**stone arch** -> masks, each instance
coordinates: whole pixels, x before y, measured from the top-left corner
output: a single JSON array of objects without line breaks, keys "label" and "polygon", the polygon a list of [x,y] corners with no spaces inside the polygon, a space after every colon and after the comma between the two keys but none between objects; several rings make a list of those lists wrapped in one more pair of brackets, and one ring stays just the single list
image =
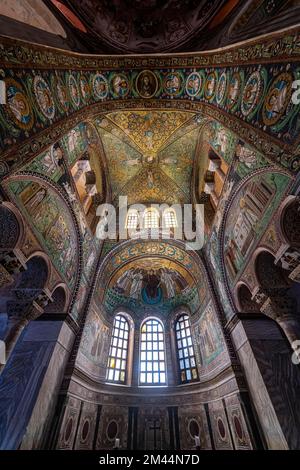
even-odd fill
[{"label": "stone arch", "polygon": [[[229,217],[233,212],[232,209],[234,204],[238,199],[240,192],[257,177],[269,174],[272,175],[276,174],[285,176],[287,179],[287,185],[285,191],[287,193],[291,185],[292,181],[289,173],[285,170],[270,166],[269,167],[256,170],[251,174],[243,178],[236,186],[231,193],[225,206],[220,228],[218,245],[219,243],[219,250],[221,261],[221,267],[222,277],[224,282],[226,294],[230,303],[231,311],[236,312],[236,306],[234,300],[233,288],[231,284],[235,281],[230,281],[230,276],[227,267],[229,264],[225,257],[225,245],[227,224]],[[269,250],[263,248],[255,249],[255,244],[258,243],[258,236],[257,239],[253,241],[253,245],[247,248],[244,261],[246,262],[249,257],[249,253],[254,249],[254,253],[259,252],[262,250]],[[238,276],[238,270],[233,275]],[[256,277],[256,282],[258,285],[258,281]]]},{"label": "stone arch", "polygon": [[[80,125],[74,126],[72,130],[65,134],[67,140],[74,131],[74,135],[80,134],[82,139],[87,141],[86,149],[70,163],[69,167],[72,179],[77,191],[81,209],[84,215],[83,219],[90,230],[94,235],[96,228],[98,219],[97,208],[103,204],[111,201],[111,187],[109,179],[109,169],[101,138],[95,124],[92,120],[83,120]],[[68,190],[69,196],[74,197],[72,188]]]},{"label": "stone arch", "polygon": [[280,265],[275,263],[275,258],[273,254],[265,250],[261,250],[258,254],[255,260],[255,268],[259,284],[255,294],[256,301],[258,302],[260,311],[277,322],[284,332],[292,347],[295,340],[299,338],[300,290],[300,284],[288,278],[288,273]]},{"label": "stone arch", "polygon": [[112,199],[112,193],[109,176],[109,167],[105,152],[103,146],[102,140],[97,128],[95,124],[92,119],[90,119],[86,121],[90,127],[94,131],[97,136],[97,145],[99,149],[100,153],[99,164],[103,171],[103,184],[105,192],[106,197],[105,198],[105,202],[110,202]]},{"label": "stone arch", "polygon": [[290,246],[300,249],[300,197],[296,197],[290,196],[284,201],[284,205],[282,209],[280,220],[281,229],[284,237]]},{"label": "stone arch", "polygon": [[167,324],[168,328],[173,329],[179,317],[184,314],[188,315],[191,321],[191,316],[192,318],[190,307],[187,305],[181,305],[177,307],[171,312],[171,313],[168,319],[168,323]]},{"label": "stone arch", "polygon": [[[177,271],[174,287],[176,296],[180,291],[184,297],[177,298],[179,303],[193,299],[193,315],[197,312],[200,304],[206,301],[211,292],[207,284],[207,274],[204,266],[197,253],[185,250],[185,243],[177,241],[159,241],[139,240],[135,239],[121,243],[104,257],[98,271],[94,289],[97,287],[95,296],[97,303],[104,306],[103,315],[111,315],[112,308],[127,306],[135,311],[136,316],[140,319],[144,318],[150,310],[162,318],[169,314],[176,305],[169,302],[164,313],[160,309],[158,304],[151,304],[146,299],[145,308],[137,312],[136,305],[129,302],[129,297],[118,294],[119,288],[123,286],[123,279],[127,285],[126,271],[130,270],[134,273],[143,271],[143,275],[152,268],[155,263],[158,277],[162,275],[162,267],[168,267],[173,274]],[[167,279],[162,283],[160,296],[166,300],[174,296],[166,285]],[[153,261],[151,266],[146,262],[149,258]],[[118,285],[119,277],[122,285]],[[131,289],[127,286],[126,292]]]},{"label": "stone arch", "polygon": [[285,271],[279,266],[275,264],[275,258],[273,254],[269,251],[265,250],[260,250],[257,254],[255,258],[255,264],[254,262],[256,276],[260,286],[265,289],[288,288],[290,283],[289,282]]}]

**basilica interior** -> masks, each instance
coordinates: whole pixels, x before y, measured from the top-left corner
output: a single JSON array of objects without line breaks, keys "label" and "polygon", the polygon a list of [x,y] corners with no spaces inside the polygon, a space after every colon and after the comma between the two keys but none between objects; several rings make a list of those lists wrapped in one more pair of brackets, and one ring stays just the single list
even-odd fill
[{"label": "basilica interior", "polygon": [[[58,449],[63,450],[300,450],[300,146],[300,1],[292,0],[109,0],[0,0],[0,450]],[[186,228],[185,211],[190,215],[190,228]],[[199,230],[199,244],[190,240]]]}]

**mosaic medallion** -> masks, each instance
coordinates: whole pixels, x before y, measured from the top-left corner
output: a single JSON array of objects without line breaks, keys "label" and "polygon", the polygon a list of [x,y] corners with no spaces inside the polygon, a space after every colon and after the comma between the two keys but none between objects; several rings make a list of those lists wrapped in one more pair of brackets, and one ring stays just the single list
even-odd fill
[{"label": "mosaic medallion", "polygon": [[216,90],[217,80],[217,76],[216,72],[210,72],[207,77],[206,79],[204,91],[204,95],[206,99],[210,101],[211,100],[214,98]]},{"label": "mosaic medallion", "polygon": [[290,102],[292,93],[292,85],[293,79],[290,73],[282,73],[275,79],[271,85],[267,95],[264,102],[263,109],[263,120],[266,125],[272,125],[278,122],[281,118],[285,112],[289,102]]},{"label": "mosaic medallion", "polygon": [[217,104],[221,104],[223,101],[226,94],[227,82],[227,77],[226,72],[223,72],[220,77],[218,83],[216,93],[216,100]]},{"label": "mosaic medallion", "polygon": [[153,72],[148,70],[143,70],[145,71],[140,72],[137,77],[135,83],[138,94],[143,98],[149,98],[153,97],[156,93],[158,89],[158,81],[156,76]]},{"label": "mosaic medallion", "polygon": [[5,79],[7,94],[7,104],[4,108],[10,119],[20,128],[24,130],[28,130],[32,128],[34,122],[32,109],[23,89],[23,87],[16,81],[12,79]]},{"label": "mosaic medallion", "polygon": [[85,75],[81,75],[80,78],[79,82],[80,86],[81,95],[84,101],[87,102],[90,98],[91,94],[90,87],[89,83]]},{"label": "mosaic medallion", "polygon": [[199,73],[195,72],[193,72],[187,77],[186,82],[186,92],[190,97],[194,97],[197,96],[201,89],[202,85],[202,78]]},{"label": "mosaic medallion", "polygon": [[67,90],[66,86],[61,78],[57,76],[57,77],[54,78],[54,88],[56,91],[56,95],[58,107],[64,112],[68,111],[69,107],[69,102],[68,97]]},{"label": "mosaic medallion", "polygon": [[262,95],[263,81],[262,77],[259,71],[255,71],[249,77],[244,88],[242,96],[241,109],[243,116],[247,117],[255,110],[258,105]]},{"label": "mosaic medallion", "polygon": [[239,100],[240,96],[241,86],[241,82],[242,82],[240,74],[237,72],[235,72],[230,79],[228,86],[227,103],[227,107],[230,109],[234,109],[237,104]]},{"label": "mosaic medallion", "polygon": [[73,75],[69,75],[68,82],[69,88],[69,92],[72,103],[75,108],[78,108],[80,104],[80,93],[78,85],[76,80],[74,76]]},{"label": "mosaic medallion", "polygon": [[108,83],[105,77],[101,74],[96,74],[93,79],[92,85],[94,97],[97,99],[101,99],[102,100],[106,98],[108,94]]},{"label": "mosaic medallion", "polygon": [[33,84],[34,92],[38,105],[44,116],[50,120],[54,118],[55,112],[55,106],[53,98],[49,87],[46,81],[42,77],[38,75],[39,76],[35,76]]},{"label": "mosaic medallion", "polygon": [[182,86],[182,77],[180,73],[176,72],[168,73],[164,80],[164,89],[167,94],[173,96],[180,94]]},{"label": "mosaic medallion", "polygon": [[128,95],[130,88],[128,79],[126,75],[124,74],[113,74],[111,79],[110,81],[111,91],[114,97],[119,98],[124,98]]}]

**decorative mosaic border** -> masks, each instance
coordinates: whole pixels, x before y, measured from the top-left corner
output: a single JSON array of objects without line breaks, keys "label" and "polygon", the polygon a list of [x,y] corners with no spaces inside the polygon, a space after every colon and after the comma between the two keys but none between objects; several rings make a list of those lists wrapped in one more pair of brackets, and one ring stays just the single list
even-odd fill
[{"label": "decorative mosaic border", "polygon": [[197,112],[212,119],[216,119],[255,147],[271,161],[296,173],[300,164],[297,148],[300,141],[298,123],[299,104],[294,104],[292,99],[293,81],[300,79],[300,44],[297,28],[250,43],[194,56],[179,56],[113,57],[84,56],[16,41],[0,38],[0,76],[7,84],[7,104],[0,107],[0,174],[4,175],[19,168],[80,121],[104,113],[119,109],[173,109]]}]

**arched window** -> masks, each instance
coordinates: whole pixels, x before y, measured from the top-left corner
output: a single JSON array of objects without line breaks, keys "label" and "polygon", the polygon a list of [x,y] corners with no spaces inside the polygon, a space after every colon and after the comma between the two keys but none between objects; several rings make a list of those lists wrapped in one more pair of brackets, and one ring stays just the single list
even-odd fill
[{"label": "arched window", "polygon": [[159,228],[159,212],[154,208],[149,208],[147,209],[146,209],[143,216],[144,218],[144,228],[146,229]]},{"label": "arched window", "polygon": [[127,363],[128,350],[129,334],[129,324],[126,318],[122,315],[118,314],[115,318],[114,322],[108,361],[107,371],[107,375],[106,380],[119,383],[125,383],[126,379]]},{"label": "arched window", "polygon": [[137,210],[129,210],[127,215],[126,222],[126,228],[130,230],[131,229],[136,229],[138,226],[139,219],[139,215]]},{"label": "arched window", "polygon": [[142,325],[141,330],[140,353],[140,385],[166,385],[166,366],[165,359],[164,336],[163,327],[159,320],[153,319],[147,319]]},{"label": "arched window", "polygon": [[169,228],[173,228],[177,227],[177,218],[174,209],[165,209],[163,213],[163,221],[164,227]]},{"label": "arched window", "polygon": [[198,379],[198,373],[196,365],[196,361],[194,349],[192,341],[190,325],[189,316],[185,314],[180,316],[176,322],[175,328],[176,336],[177,348],[179,364],[180,375],[180,379],[182,383],[190,382]]}]

